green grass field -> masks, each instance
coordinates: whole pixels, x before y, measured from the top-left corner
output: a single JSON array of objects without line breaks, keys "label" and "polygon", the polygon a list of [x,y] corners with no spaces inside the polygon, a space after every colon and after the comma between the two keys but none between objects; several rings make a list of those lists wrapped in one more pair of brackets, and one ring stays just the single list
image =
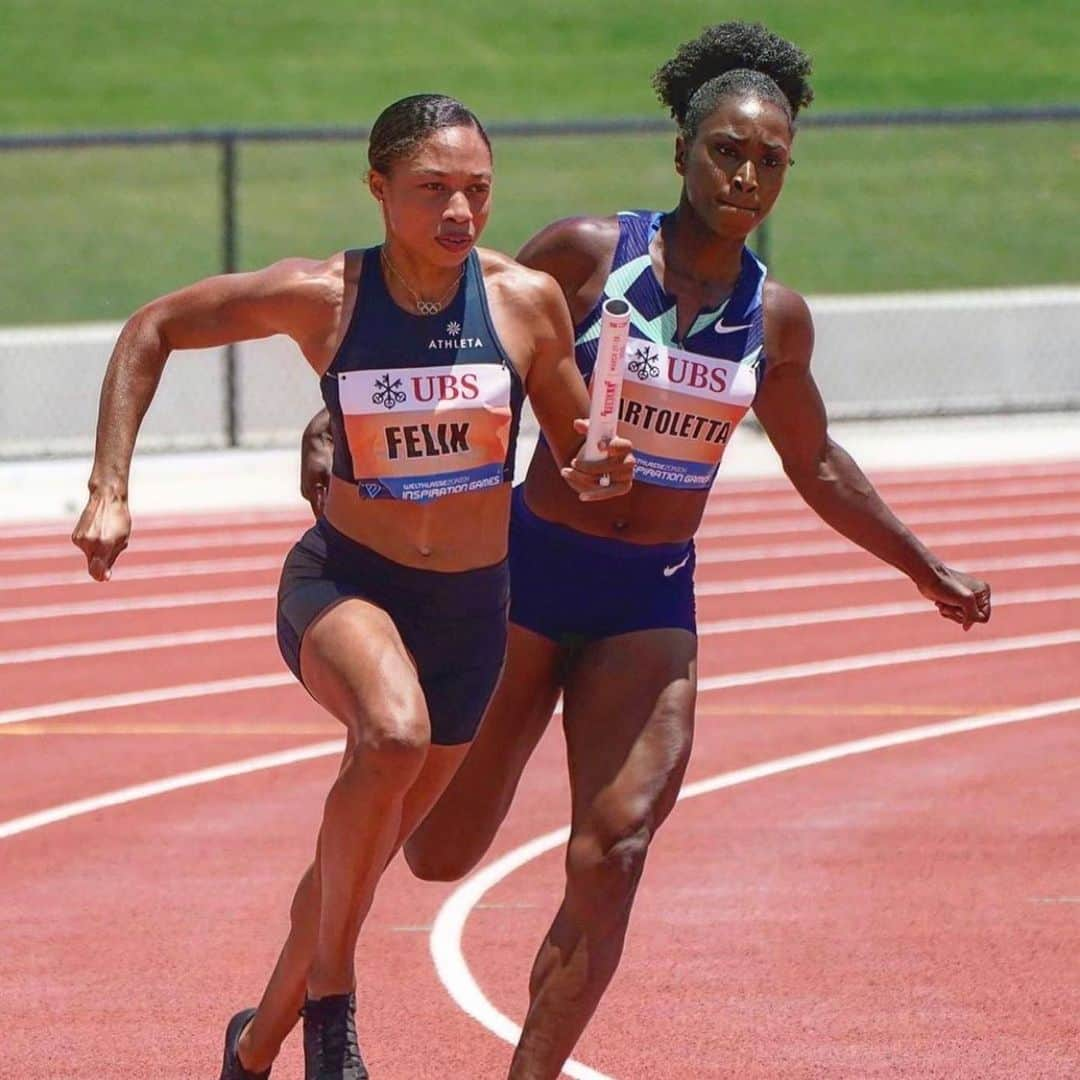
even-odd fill
[{"label": "green grass field", "polygon": [[652,70],[705,24],[731,18],[757,19],[798,42],[814,56],[820,109],[1080,101],[1080,23],[1069,0],[975,0],[930,6],[921,0],[894,0],[857,4],[847,0],[736,0],[713,7],[684,0],[622,0],[589,4],[575,0],[476,0],[452,6],[438,0],[403,0],[399,4],[333,0],[308,5],[278,0],[186,0],[180,5],[167,0],[5,0],[0,25],[5,61],[0,67],[0,131],[97,127],[368,122],[384,104],[406,93],[433,88],[461,96],[485,118],[640,115],[656,108],[648,82]]},{"label": "green grass field", "polygon": [[[460,95],[486,119],[660,115],[648,84],[653,69],[707,21],[732,17],[758,18],[798,41],[816,57],[817,110],[1080,101],[1080,29],[1064,3],[990,0],[933,11],[908,0],[856,7],[848,3],[736,2],[715,13],[683,1],[584,5],[567,0],[511,5],[478,0],[465,11],[418,0],[394,6],[326,1],[308,10],[276,0],[167,4],[160,0],[54,0],[45,14],[38,0],[7,0],[0,23],[0,131],[369,122],[381,106],[404,93],[436,88]],[[1080,123],[801,133],[796,148],[797,163],[773,223],[772,264],[778,276],[806,292],[1044,283],[1076,279],[1067,223],[1080,221]],[[0,248],[10,255],[0,263],[0,324],[117,318],[159,291],[214,271],[220,264],[218,166],[212,148],[0,153]],[[511,251],[544,222],[566,214],[675,203],[670,137],[500,140],[495,214],[484,242]],[[358,145],[245,146],[241,154],[241,264],[250,267],[293,252],[316,255],[378,238],[373,206],[360,181],[364,148]]]}]

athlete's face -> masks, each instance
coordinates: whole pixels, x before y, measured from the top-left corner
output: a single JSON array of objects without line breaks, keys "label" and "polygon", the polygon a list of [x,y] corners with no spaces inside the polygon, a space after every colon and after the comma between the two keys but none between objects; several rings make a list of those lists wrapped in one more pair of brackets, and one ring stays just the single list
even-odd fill
[{"label": "athlete's face", "polygon": [[431,134],[410,154],[395,161],[388,173],[373,171],[369,174],[369,186],[381,205],[388,239],[423,259],[444,266],[460,264],[475,244],[487,221],[490,210],[492,179],[492,156],[480,133],[470,125],[439,129]]},{"label": "athlete's face", "polygon": [[701,123],[693,140],[688,142],[680,136],[676,143],[676,170],[684,179],[685,197],[708,228],[719,236],[742,240],[764,219],[779,196],[791,158],[792,131],[788,116],[779,105],[754,96],[737,96],[723,99]]}]

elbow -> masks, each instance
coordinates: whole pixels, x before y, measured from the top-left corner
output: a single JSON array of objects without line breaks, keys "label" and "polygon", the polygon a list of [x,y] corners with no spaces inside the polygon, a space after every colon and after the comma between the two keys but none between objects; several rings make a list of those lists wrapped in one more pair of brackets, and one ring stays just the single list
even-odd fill
[{"label": "elbow", "polygon": [[832,467],[830,449],[833,445],[827,438],[814,453],[808,454],[804,453],[785,455],[782,460],[783,469],[789,480],[799,493],[804,495],[836,480],[836,470]]},{"label": "elbow", "polygon": [[122,328],[119,340],[126,345],[135,347],[139,353],[155,356],[163,362],[172,350],[167,339],[165,323],[160,312],[156,310],[155,304],[151,303],[141,308],[131,315]]}]

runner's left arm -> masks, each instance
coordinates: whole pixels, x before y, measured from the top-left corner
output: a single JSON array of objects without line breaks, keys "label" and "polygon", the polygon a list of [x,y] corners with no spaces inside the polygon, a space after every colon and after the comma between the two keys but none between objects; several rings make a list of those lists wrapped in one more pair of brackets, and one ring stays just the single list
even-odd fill
[{"label": "runner's left arm", "polygon": [[831,527],[872,554],[902,571],[944,616],[968,629],[975,623],[988,621],[990,614],[990,588],[985,582],[950,568],[920,542],[883,501],[854,460],[828,435],[826,411],[810,369],[814,326],[804,298],[773,281],[766,290],[766,372],[753,409],[781,459],[786,474],[807,504]]},{"label": "runner's left arm", "polygon": [[[531,322],[535,329],[534,350],[525,381],[525,385],[541,428],[561,469],[561,475],[582,501],[596,501],[626,494],[631,487],[634,463],[629,440],[615,435],[605,446],[607,457],[596,462],[585,460],[580,453],[588,428],[589,394],[575,361],[573,343],[573,330],[563,292],[549,275],[526,271],[530,279]],[[605,474],[610,478],[610,486],[601,486],[600,477]]]}]

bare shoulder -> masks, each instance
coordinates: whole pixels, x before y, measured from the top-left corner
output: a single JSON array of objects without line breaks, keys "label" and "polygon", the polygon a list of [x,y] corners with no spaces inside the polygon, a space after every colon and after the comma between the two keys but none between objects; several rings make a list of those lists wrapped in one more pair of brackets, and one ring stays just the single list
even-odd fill
[{"label": "bare shoulder", "polygon": [[482,248],[477,250],[480,261],[486,289],[496,298],[499,305],[522,315],[534,315],[540,312],[550,312],[553,306],[562,309],[565,304],[560,286],[548,273],[531,268],[501,252]]},{"label": "bare shoulder", "polygon": [[765,326],[765,351],[771,363],[788,361],[808,364],[813,345],[814,333],[812,316],[806,300],[801,294],[770,277],[765,283],[763,295],[763,310]]},{"label": "bare shoulder", "polygon": [[258,273],[266,279],[266,284],[275,291],[287,292],[314,302],[340,304],[346,285],[354,285],[359,275],[360,258],[351,252],[340,251],[325,259],[317,259],[301,257],[287,257],[272,264]]},{"label": "bare shoulder", "polygon": [[575,257],[596,260],[611,256],[618,239],[619,231],[618,217],[613,215],[608,217],[586,216],[576,216],[564,218],[547,225],[525,243],[518,258],[532,266],[534,260],[549,257]]},{"label": "bare shoulder", "polygon": [[780,326],[791,329],[802,323],[812,323],[809,306],[802,295],[789,287],[772,278],[767,278],[764,286],[763,301],[765,318]]}]

